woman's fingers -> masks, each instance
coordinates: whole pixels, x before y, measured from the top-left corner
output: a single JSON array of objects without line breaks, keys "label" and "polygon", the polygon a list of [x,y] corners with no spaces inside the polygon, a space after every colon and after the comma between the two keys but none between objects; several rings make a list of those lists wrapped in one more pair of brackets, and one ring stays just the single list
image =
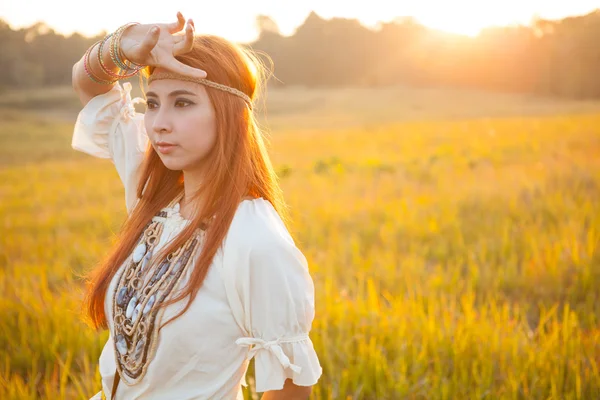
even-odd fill
[{"label": "woman's fingers", "polygon": [[190,19],[186,28],[185,33],[173,46],[173,54],[176,55],[187,53],[193,49],[194,41],[194,29]]},{"label": "woman's fingers", "polygon": [[151,50],[155,47],[159,39],[160,35],[160,27],[155,26],[149,30],[140,45],[140,53],[145,55],[150,54]]},{"label": "woman's fingers", "polygon": [[168,32],[172,34],[180,31],[184,28],[185,24],[185,19],[181,13],[182,12],[178,12],[177,15],[177,22],[175,22],[167,24],[167,26]]},{"label": "woman's fingers", "polygon": [[[151,65],[163,68],[182,75],[198,78],[205,78],[208,74],[203,70],[194,68],[178,61],[174,56],[186,53],[192,50],[194,45],[194,24],[192,19],[188,20],[187,27],[182,14],[178,11],[177,16],[178,20],[176,23],[166,24],[166,29],[175,38],[170,43],[173,47],[166,57],[166,59],[161,55],[155,54],[153,58],[151,52],[158,43],[160,36],[160,29],[157,25],[149,31],[140,45],[140,52],[154,59]],[[174,35],[182,30],[185,25],[185,30],[182,34]],[[164,30],[165,25],[161,25]],[[168,49],[162,48],[163,51]]]},{"label": "woman's fingers", "polygon": [[206,78],[207,74],[204,70],[198,69],[187,65],[182,63],[175,58],[171,58],[165,62],[161,67],[176,73],[197,78]]}]

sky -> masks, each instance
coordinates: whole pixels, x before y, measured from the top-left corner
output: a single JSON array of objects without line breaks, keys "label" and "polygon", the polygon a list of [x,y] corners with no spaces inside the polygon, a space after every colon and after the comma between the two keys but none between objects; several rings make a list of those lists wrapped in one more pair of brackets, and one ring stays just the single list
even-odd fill
[{"label": "sky", "polygon": [[176,11],[181,11],[186,18],[193,18],[197,34],[208,33],[219,35],[236,42],[252,42],[257,36],[255,21],[257,15],[268,15],[276,21],[283,35],[292,35],[297,27],[301,25],[312,10],[325,19],[334,17],[357,18],[367,27],[376,27],[378,22],[388,22],[403,16],[412,16],[426,26],[450,32],[475,35],[484,27],[501,25],[528,24],[534,16],[550,19],[557,19],[569,16],[585,14],[600,8],[600,0],[505,0],[501,1],[477,0],[416,0],[410,1],[392,0],[346,1],[332,0],[220,0],[207,2],[185,0],[161,2],[149,0],[144,1],[94,2],[78,0],[1,0],[0,5],[0,19],[6,20],[13,29],[28,26],[42,20],[59,33],[67,35],[75,31],[88,36],[105,31],[112,31],[127,22],[158,23],[176,21]]}]

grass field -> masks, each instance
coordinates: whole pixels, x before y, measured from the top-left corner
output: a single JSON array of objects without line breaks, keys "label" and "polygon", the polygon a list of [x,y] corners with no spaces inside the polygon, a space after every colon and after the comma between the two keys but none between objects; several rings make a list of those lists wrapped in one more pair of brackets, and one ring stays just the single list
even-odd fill
[{"label": "grass field", "polygon": [[[313,90],[294,88],[271,93],[268,102],[272,156],[295,221],[291,230],[308,259],[316,288],[316,317],[311,334],[325,373],[313,392],[313,399],[600,399],[600,103],[559,100],[447,90],[390,88],[380,89]],[[88,399],[101,388],[96,363],[108,332],[97,334],[79,321],[81,285],[77,277],[106,252],[126,214],[122,186],[111,163],[71,150],[70,142],[77,105],[67,87],[49,93],[9,93],[0,104],[0,277],[0,399]]]}]

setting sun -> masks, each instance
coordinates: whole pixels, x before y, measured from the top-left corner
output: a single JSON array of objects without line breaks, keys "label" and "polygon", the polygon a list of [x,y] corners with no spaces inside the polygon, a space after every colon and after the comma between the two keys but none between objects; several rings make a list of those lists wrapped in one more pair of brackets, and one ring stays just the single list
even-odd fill
[{"label": "setting sun", "polygon": [[454,17],[450,17],[447,15],[433,14],[435,15],[425,16],[417,19],[419,22],[428,27],[446,32],[464,35],[474,37],[478,35],[482,29],[494,26],[499,26],[512,25],[522,23],[521,21],[507,19],[500,22],[499,20],[486,19],[473,15],[458,15]]}]

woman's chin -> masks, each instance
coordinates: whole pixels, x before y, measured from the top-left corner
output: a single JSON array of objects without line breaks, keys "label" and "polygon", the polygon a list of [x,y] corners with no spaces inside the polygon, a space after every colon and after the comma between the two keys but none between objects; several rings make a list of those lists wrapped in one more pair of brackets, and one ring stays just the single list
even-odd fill
[{"label": "woman's chin", "polygon": [[162,161],[164,166],[168,169],[174,171],[179,171],[183,169],[183,165],[176,160],[170,159],[167,157],[163,158],[161,158]]}]

